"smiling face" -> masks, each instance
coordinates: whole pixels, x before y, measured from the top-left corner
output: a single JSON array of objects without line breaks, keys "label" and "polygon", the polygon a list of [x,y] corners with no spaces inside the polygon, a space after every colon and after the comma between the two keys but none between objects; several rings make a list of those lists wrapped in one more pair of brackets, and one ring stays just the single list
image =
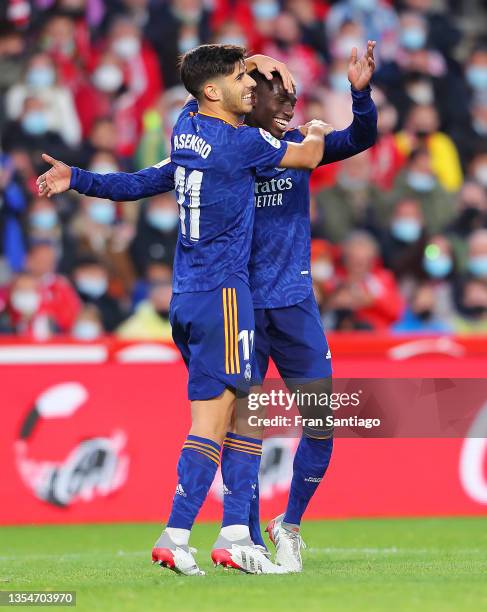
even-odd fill
[{"label": "smiling face", "polygon": [[226,111],[238,115],[243,115],[249,113],[253,107],[254,97],[255,80],[247,73],[244,62],[238,62],[230,75],[223,76],[216,80],[216,86],[221,89],[221,100],[222,108]]},{"label": "smiling face", "polygon": [[275,75],[271,82],[261,78],[257,79],[257,86],[255,90],[255,105],[251,112],[247,117],[247,123],[252,126],[263,128],[269,132],[278,139],[282,139],[294,115],[294,110],[297,99],[295,94],[291,94],[285,90],[281,78]]}]

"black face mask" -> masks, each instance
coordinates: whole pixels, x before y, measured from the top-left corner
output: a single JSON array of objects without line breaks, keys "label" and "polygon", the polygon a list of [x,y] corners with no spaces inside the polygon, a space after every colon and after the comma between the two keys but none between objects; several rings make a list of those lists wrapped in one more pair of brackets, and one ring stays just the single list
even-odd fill
[{"label": "black face mask", "polygon": [[468,234],[473,230],[482,227],[485,223],[485,217],[483,213],[479,210],[475,206],[466,204],[457,219],[456,225],[458,230],[463,233]]},{"label": "black face mask", "polygon": [[429,136],[431,132],[430,131],[422,130],[417,130],[415,133],[416,137],[420,139],[423,139]]},{"label": "black face mask", "polygon": [[274,41],[277,47],[282,51],[286,51],[289,49],[290,45],[290,43],[282,39],[276,37],[275,39],[274,37]]},{"label": "black face mask", "polygon": [[477,305],[475,306],[463,306],[462,311],[466,317],[475,319],[480,318],[487,313],[487,306],[481,305]]},{"label": "black face mask", "polygon": [[415,312],[415,313],[418,318],[422,321],[425,322],[431,319],[434,312],[430,309],[423,309],[421,310]]}]

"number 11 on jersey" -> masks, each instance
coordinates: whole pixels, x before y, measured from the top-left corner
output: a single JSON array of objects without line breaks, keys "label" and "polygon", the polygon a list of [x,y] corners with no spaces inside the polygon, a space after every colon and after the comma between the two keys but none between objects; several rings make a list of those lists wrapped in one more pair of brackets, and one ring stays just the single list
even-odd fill
[{"label": "number 11 on jersey", "polygon": [[[203,172],[196,170],[191,171],[186,178],[186,168],[181,166],[177,166],[174,177],[177,196],[177,201],[179,208],[179,215],[182,235],[187,237],[186,216],[186,208],[189,208],[189,236],[190,240],[195,242],[200,239],[200,195],[203,177]],[[186,196],[190,196],[188,201]]]}]

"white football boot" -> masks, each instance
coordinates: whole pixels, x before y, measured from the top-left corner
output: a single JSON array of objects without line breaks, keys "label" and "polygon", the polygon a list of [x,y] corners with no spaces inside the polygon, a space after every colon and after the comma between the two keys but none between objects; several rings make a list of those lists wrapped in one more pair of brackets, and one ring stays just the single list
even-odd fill
[{"label": "white football boot", "polygon": [[152,563],[169,569],[179,574],[190,576],[200,576],[205,575],[204,571],[200,570],[194,558],[193,553],[196,549],[185,546],[180,546],[175,544],[167,533],[164,531],[155,544],[152,550]]},{"label": "white football boot", "polygon": [[256,574],[281,574],[288,573],[286,569],[275,564],[269,559],[263,551],[263,547],[254,545],[249,537],[236,541],[231,541],[220,534],[212,550],[211,557],[215,566],[222,566],[225,568],[233,568],[247,573]]},{"label": "white football boot", "polygon": [[276,546],[276,563],[288,572],[302,572],[302,567],[301,549],[307,548],[298,530],[290,530],[283,527],[282,524],[284,514],[282,514],[270,521],[265,531],[267,532],[271,541]]}]

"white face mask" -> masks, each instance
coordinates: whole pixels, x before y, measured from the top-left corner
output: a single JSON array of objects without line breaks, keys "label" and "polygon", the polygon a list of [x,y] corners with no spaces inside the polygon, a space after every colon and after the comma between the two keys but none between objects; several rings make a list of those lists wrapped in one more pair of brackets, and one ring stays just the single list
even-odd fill
[{"label": "white face mask", "polygon": [[124,80],[122,71],[115,64],[104,64],[97,68],[94,73],[92,79],[95,87],[101,91],[110,93],[118,90],[121,86]]},{"label": "white face mask", "polygon": [[130,59],[134,57],[139,54],[141,45],[139,39],[133,36],[125,36],[117,39],[113,42],[112,46],[113,50],[117,55],[123,59]]},{"label": "white face mask", "polygon": [[101,335],[101,330],[99,324],[94,321],[88,320],[79,320],[75,325],[72,331],[72,336],[77,339],[87,341],[93,340],[97,338]]},{"label": "white face mask", "polygon": [[410,98],[417,104],[421,105],[425,105],[432,104],[434,100],[434,92],[432,86],[428,83],[424,82],[422,83],[415,83],[407,87],[407,92]]},{"label": "white face mask", "polygon": [[11,296],[11,303],[14,309],[24,315],[31,316],[38,310],[40,303],[40,295],[36,291],[30,290],[23,290],[19,289],[14,291]]},{"label": "white face mask", "polygon": [[487,165],[484,164],[477,167],[474,173],[474,175],[477,181],[483,186],[487,188]]},{"label": "white face mask", "polygon": [[350,57],[351,53],[353,47],[356,47],[359,53],[360,53],[364,45],[363,41],[359,38],[354,36],[345,36],[343,37],[338,37],[334,45],[333,50],[333,55],[338,58],[344,59],[344,58],[348,59]]},{"label": "white face mask", "polygon": [[312,263],[311,270],[313,279],[321,282],[329,280],[333,274],[333,266],[327,261],[323,260],[319,260]]},{"label": "white face mask", "polygon": [[90,171],[95,173],[102,174],[114,173],[118,172],[118,168],[112,165],[108,164],[100,163],[101,164],[96,164],[90,167],[89,170]]}]

